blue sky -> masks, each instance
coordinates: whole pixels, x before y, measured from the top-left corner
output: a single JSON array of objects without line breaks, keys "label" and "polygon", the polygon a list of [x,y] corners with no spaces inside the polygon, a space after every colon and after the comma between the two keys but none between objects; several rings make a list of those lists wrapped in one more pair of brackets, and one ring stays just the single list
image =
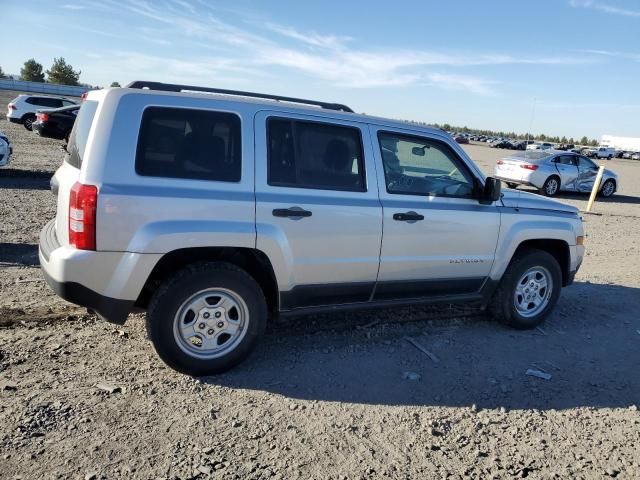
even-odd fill
[{"label": "blue sky", "polygon": [[0,0],[4,45],[0,53],[0,65],[6,73],[18,73],[23,62],[32,56],[48,69],[54,57],[62,56],[82,73],[81,81],[97,85],[145,79],[249,90],[346,103],[359,112],[397,118],[496,129],[527,131],[557,135],[598,137],[603,134],[640,136],[640,0],[624,0],[454,1],[313,1],[97,0]]}]

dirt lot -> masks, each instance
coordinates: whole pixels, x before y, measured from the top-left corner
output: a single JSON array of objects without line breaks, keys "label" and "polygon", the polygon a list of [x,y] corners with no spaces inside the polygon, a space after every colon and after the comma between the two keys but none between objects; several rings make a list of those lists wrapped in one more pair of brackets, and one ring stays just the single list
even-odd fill
[{"label": "dirt lot", "polygon": [[[0,173],[0,478],[349,478],[640,478],[640,314],[640,162],[613,160],[608,164],[622,176],[622,189],[613,199],[595,204],[600,215],[585,216],[588,254],[574,285],[564,291],[557,309],[541,329],[522,333],[504,329],[476,310],[449,307],[396,309],[305,318],[273,324],[257,352],[238,369],[213,379],[190,379],[164,368],[145,338],[142,318],[134,315],[124,327],[115,328],[56,298],[41,280],[37,265],[37,241],[40,227],[55,214],[54,198],[48,189],[48,178],[62,159],[57,142],[43,139],[1,119],[0,128],[12,139],[15,151],[12,168]],[[467,146],[467,151],[488,172],[501,152],[482,146]],[[436,363],[408,342],[410,336],[438,357]],[[551,381],[525,375],[528,367],[551,373]],[[584,196],[562,195],[562,200],[584,209]],[[0,92],[0,107],[14,96]]]}]

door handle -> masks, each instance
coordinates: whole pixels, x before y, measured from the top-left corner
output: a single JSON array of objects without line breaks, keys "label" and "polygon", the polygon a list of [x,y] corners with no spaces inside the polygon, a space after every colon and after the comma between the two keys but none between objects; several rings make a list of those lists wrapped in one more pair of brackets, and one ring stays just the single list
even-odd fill
[{"label": "door handle", "polygon": [[308,217],[312,216],[312,212],[303,209],[299,207],[293,207],[286,209],[274,209],[272,212],[273,216],[278,217]]},{"label": "door handle", "polygon": [[399,221],[417,221],[424,220],[424,216],[415,212],[411,211],[410,212],[402,213],[396,213],[393,215],[393,219]]}]

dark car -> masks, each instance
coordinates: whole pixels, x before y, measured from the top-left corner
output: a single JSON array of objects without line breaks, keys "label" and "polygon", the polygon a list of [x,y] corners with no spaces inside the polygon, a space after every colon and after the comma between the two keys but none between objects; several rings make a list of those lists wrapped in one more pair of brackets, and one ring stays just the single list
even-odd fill
[{"label": "dark car", "polygon": [[36,114],[36,120],[32,126],[33,130],[40,136],[45,137],[68,140],[69,135],[73,127],[80,105],[74,105],[56,109],[38,110]]},{"label": "dark car", "polygon": [[468,144],[469,142],[469,141],[466,137],[462,136],[457,136],[456,138],[455,136],[455,141],[459,144]]}]

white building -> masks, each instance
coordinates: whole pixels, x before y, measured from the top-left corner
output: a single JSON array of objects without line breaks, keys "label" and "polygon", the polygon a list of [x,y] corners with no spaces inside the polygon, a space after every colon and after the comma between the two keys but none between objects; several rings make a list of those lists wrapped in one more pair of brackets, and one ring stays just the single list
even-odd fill
[{"label": "white building", "polygon": [[620,137],[609,135],[602,135],[600,143],[601,146],[613,148],[617,150],[640,152],[640,138],[636,137]]}]

